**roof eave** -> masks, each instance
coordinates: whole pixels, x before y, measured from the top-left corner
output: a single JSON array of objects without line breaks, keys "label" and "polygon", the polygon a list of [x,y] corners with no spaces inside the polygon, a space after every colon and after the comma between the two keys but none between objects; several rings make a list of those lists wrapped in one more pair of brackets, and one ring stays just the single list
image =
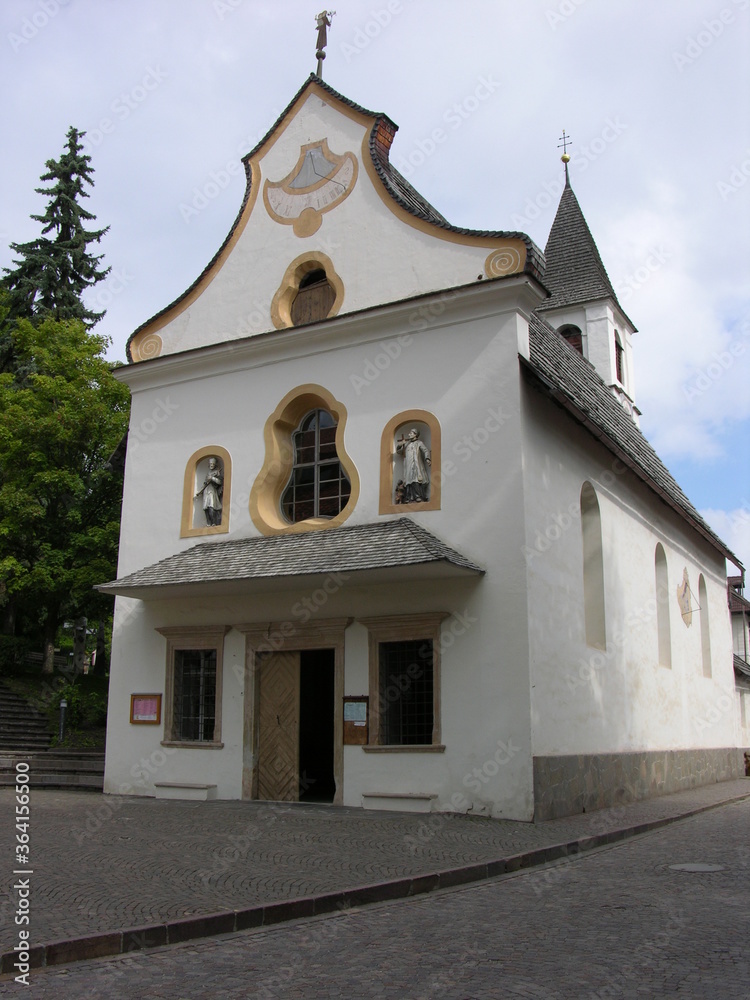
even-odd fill
[{"label": "roof eave", "polygon": [[565,410],[579,423],[583,426],[640,479],[653,492],[706,540],[723,556],[743,571],[744,567],[737,557],[718,537],[713,535],[703,524],[692,517],[663,490],[637,461],[633,458],[605,431],[598,425],[562,391],[549,382],[533,363],[523,356],[518,356],[526,372],[554,402]]}]

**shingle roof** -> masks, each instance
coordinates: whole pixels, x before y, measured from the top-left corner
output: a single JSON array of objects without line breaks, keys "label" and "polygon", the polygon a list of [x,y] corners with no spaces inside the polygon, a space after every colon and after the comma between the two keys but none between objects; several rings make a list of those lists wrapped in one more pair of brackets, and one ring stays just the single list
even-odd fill
[{"label": "shingle roof", "polygon": [[126,594],[130,591],[169,586],[319,575],[443,563],[473,573],[484,573],[482,569],[407,517],[372,524],[286,535],[247,538],[228,541],[203,543],[97,588],[104,592]]},{"label": "shingle roof", "polygon": [[540,311],[581,304],[608,297],[622,310],[578,201],[570,185],[566,183],[545,249],[546,268],[544,274],[544,283],[552,296],[539,306]]},{"label": "shingle roof", "polygon": [[730,612],[743,612],[750,613],[750,602],[743,596],[739,594],[730,586],[728,588],[728,602]]},{"label": "shingle roof", "polygon": [[734,669],[736,674],[744,678],[750,678],[750,664],[734,653],[733,658]]},{"label": "shingle roof", "polygon": [[538,386],[582,423],[608,447],[622,458],[644,480],[646,484],[681,514],[726,557],[740,567],[738,559],[701,517],[634,422],[590,363],[542,318],[533,314],[530,323],[530,358],[520,360],[532,371]]}]

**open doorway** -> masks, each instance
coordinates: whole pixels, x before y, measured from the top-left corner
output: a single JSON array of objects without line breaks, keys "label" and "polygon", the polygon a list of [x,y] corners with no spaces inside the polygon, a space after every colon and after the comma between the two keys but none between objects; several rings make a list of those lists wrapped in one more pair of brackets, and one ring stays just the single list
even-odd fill
[{"label": "open doorway", "polygon": [[299,801],[332,803],[335,795],[334,762],[334,665],[335,655],[333,649],[313,649],[300,652],[300,710],[299,733]]}]

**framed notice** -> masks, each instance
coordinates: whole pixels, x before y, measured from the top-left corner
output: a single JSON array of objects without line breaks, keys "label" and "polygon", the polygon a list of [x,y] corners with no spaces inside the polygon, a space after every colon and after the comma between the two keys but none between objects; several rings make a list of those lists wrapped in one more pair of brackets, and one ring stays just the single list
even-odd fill
[{"label": "framed notice", "polygon": [[131,694],[130,717],[131,724],[151,724],[158,725],[161,721],[161,707],[162,695],[160,694]]},{"label": "framed notice", "polygon": [[369,696],[348,696],[343,699],[343,745],[366,745],[369,741]]}]

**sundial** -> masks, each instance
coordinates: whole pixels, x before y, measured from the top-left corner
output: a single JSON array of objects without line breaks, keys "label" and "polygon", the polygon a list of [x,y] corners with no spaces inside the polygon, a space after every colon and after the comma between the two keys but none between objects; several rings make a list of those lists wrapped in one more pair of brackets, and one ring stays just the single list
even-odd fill
[{"label": "sundial", "polygon": [[340,155],[332,153],[328,146],[327,138],[301,146],[298,160],[292,170],[283,178],[277,181],[266,180],[263,191],[263,199],[269,215],[279,224],[291,224],[296,235],[300,237],[312,236],[320,227],[323,214],[338,206],[348,195],[356,183],[358,168],[356,157],[350,151]]}]

